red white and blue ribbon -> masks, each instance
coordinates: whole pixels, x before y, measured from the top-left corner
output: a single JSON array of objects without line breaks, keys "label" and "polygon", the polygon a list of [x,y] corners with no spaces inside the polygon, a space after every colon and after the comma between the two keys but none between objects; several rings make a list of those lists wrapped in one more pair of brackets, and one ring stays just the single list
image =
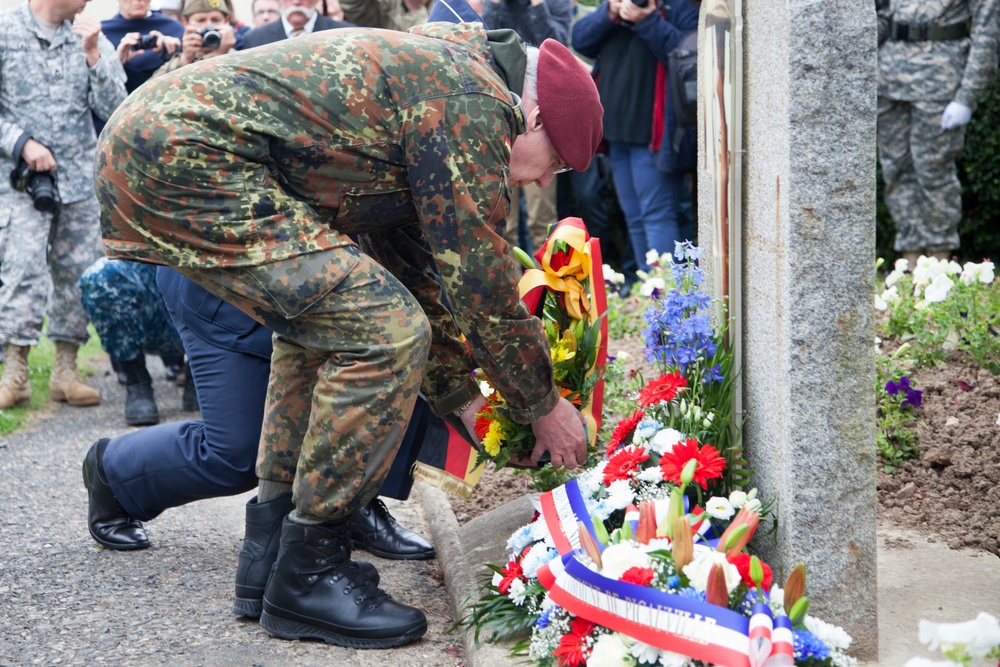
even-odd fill
[{"label": "red white and blue ribbon", "polygon": [[651,588],[608,578],[590,569],[584,562],[590,559],[581,551],[574,551],[553,560],[538,569],[537,579],[547,590],[552,601],[572,614],[639,640],[652,646],[724,667],[786,667],[794,665],[791,628],[787,617],[781,616],[772,622],[770,611],[766,604],[757,604],[750,619],[730,609]]},{"label": "red white and blue ribbon", "polygon": [[576,479],[574,479],[561,486],[543,494],[540,499],[542,517],[558,552],[562,555],[580,548],[579,533],[579,522],[586,526],[603,552],[603,545],[594,534],[593,525]]}]

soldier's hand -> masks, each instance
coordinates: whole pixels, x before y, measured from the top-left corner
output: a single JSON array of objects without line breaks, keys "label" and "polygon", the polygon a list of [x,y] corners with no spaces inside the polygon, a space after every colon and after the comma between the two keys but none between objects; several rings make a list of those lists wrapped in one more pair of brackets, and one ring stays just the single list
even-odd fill
[{"label": "soldier's hand", "polygon": [[55,159],[51,151],[45,146],[33,139],[29,139],[25,144],[22,150],[21,155],[32,171],[39,172],[55,172],[57,167]]},{"label": "soldier's hand", "polygon": [[87,57],[89,66],[92,67],[96,64],[100,57],[98,45],[101,26],[100,22],[95,19],[78,15],[75,19],[72,28],[73,33],[79,35],[82,39],[82,48]]},{"label": "soldier's hand", "polygon": [[947,106],[942,115],[941,120],[941,128],[945,130],[968,124],[971,119],[972,111],[970,107],[956,102],[950,102]]},{"label": "soldier's hand", "polygon": [[653,13],[657,11],[657,4],[655,0],[647,0],[646,7],[640,7],[630,0],[622,0],[619,9],[619,15],[622,19],[637,25]]},{"label": "soldier's hand", "polygon": [[478,442],[480,440],[476,434],[475,429],[476,415],[481,412],[486,403],[486,399],[480,395],[476,397],[472,403],[459,417],[473,441]]},{"label": "soldier's hand", "polygon": [[585,418],[575,406],[564,398],[560,398],[555,408],[547,415],[531,424],[536,440],[536,445],[531,456],[532,463],[536,465],[544,452],[549,451],[552,465],[557,468],[562,467],[573,469],[585,463],[587,455],[587,441],[584,429]]}]

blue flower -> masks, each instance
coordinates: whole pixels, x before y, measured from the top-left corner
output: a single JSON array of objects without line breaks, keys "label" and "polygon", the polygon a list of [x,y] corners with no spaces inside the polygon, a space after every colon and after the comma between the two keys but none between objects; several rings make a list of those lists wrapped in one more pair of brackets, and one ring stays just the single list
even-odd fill
[{"label": "blue flower", "polygon": [[[754,605],[761,601],[761,599],[756,588],[751,588],[746,593],[740,605],[740,611],[745,614],[749,615],[751,612]],[[769,594],[765,591],[764,596],[764,602],[770,601]]]},{"label": "blue flower", "polygon": [[667,585],[669,589],[675,589],[679,586],[680,580],[679,576],[675,575],[670,575],[667,579]]},{"label": "blue flower", "polygon": [[551,620],[551,615],[553,611],[557,607],[549,607],[542,611],[542,612],[537,619],[534,624],[537,629],[545,629],[550,624]]},{"label": "blue flower", "polygon": [[706,601],[706,595],[704,591],[698,591],[690,586],[677,590],[676,594],[682,597],[695,600],[702,601],[702,602]]},{"label": "blue flower", "polygon": [[810,632],[806,630],[793,629],[793,640],[794,656],[796,661],[809,659],[824,660],[829,656],[829,649],[820,639]]}]

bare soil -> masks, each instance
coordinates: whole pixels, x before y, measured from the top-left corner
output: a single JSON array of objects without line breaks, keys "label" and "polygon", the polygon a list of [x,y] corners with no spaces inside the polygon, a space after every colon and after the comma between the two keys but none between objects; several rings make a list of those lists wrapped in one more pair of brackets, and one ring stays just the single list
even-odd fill
[{"label": "bare soil", "polygon": [[[885,473],[880,462],[877,480],[879,522],[914,530],[950,547],[982,549],[1000,556],[1000,429],[996,422],[1000,413],[1000,377],[979,368],[956,353],[936,368],[916,370],[910,377],[917,388],[923,390],[923,401],[914,427],[919,435],[920,456],[900,464],[891,474]],[[505,470],[487,469],[470,500],[452,498],[453,507],[460,524],[529,492],[527,475]],[[626,350],[631,354],[630,366],[648,372],[642,359],[642,341],[638,337],[611,343],[611,351]]]}]

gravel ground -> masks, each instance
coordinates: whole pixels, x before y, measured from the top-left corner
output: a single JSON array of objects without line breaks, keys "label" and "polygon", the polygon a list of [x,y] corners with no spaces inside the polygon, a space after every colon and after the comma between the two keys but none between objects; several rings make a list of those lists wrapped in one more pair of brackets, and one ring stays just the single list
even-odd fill
[{"label": "gravel ground", "polygon": [[[92,362],[98,372],[92,379],[102,392],[103,404],[93,408],[56,407],[34,420],[28,428],[0,439],[0,665],[335,665],[407,667],[460,667],[463,662],[459,636],[446,634],[453,620],[438,561],[386,561],[358,551],[356,557],[376,563],[382,576],[382,586],[400,601],[421,607],[429,618],[429,631],[422,641],[394,650],[360,651],[311,642],[291,642],[270,637],[257,623],[240,620],[231,613],[232,583],[243,533],[243,505],[254,494],[203,501],[169,511],[147,525],[154,548],[137,552],[117,552],[101,549],[90,537],[86,526],[87,498],[79,470],[83,457],[94,440],[130,430],[123,422],[124,387],[117,385],[105,358]],[[193,414],[180,411],[181,389],[163,380],[162,364],[149,358],[162,420],[189,419]],[[405,503],[386,501],[400,523],[428,535],[420,504],[413,499]]]}]

